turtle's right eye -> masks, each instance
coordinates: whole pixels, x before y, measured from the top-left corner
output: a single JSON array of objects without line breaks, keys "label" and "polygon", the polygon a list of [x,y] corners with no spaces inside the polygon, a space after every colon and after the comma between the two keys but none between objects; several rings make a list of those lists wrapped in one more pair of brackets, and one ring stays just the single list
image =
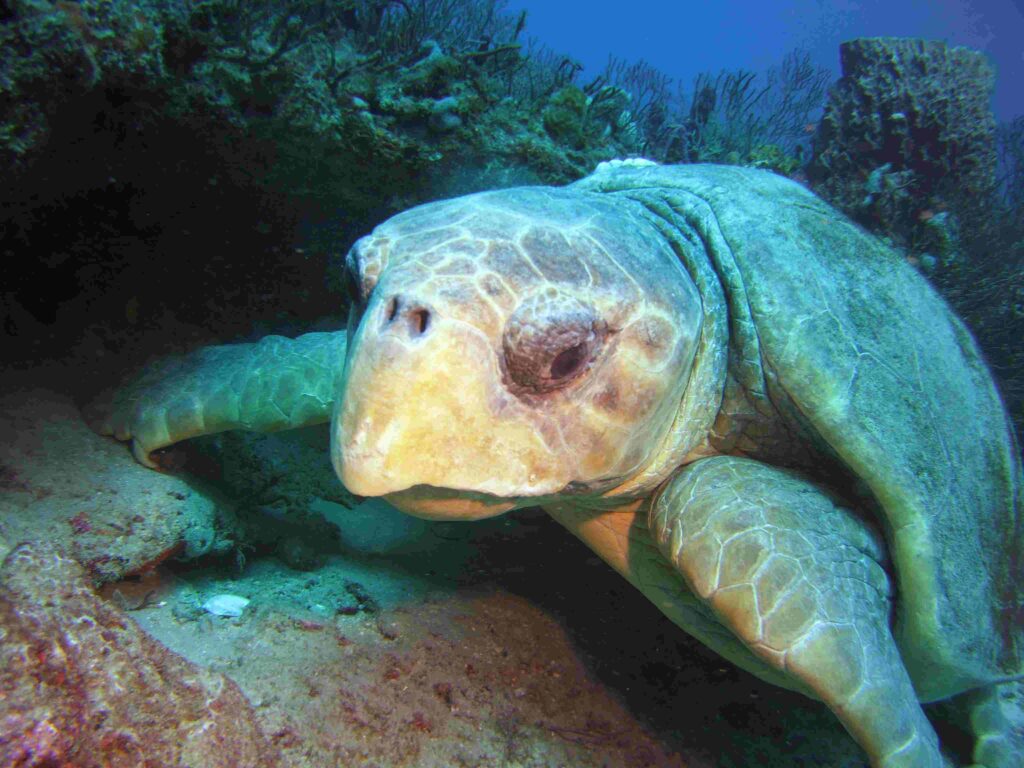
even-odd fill
[{"label": "turtle's right eye", "polygon": [[355,307],[360,307],[365,304],[365,300],[361,293],[361,282],[358,270],[358,260],[353,257],[351,250],[345,259],[343,280],[344,284],[344,290],[350,306]]},{"label": "turtle's right eye", "polygon": [[362,275],[361,262],[356,247],[353,247],[346,256],[343,269],[343,283],[348,305],[347,338],[348,344],[348,355],[352,354],[354,336],[360,324],[367,304],[368,292],[364,290],[365,282]]},{"label": "turtle's right eye", "polygon": [[355,243],[345,258],[344,273],[344,284],[351,306],[356,307],[361,315],[377,282],[375,275],[367,274],[367,260],[363,248],[363,241],[361,240]]}]

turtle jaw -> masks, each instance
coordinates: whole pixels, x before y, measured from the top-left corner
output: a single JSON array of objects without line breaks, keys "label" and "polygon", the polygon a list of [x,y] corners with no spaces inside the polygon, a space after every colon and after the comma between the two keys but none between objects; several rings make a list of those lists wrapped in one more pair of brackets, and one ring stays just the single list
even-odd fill
[{"label": "turtle jaw", "polygon": [[486,494],[430,487],[423,485],[384,495],[384,499],[403,512],[412,516],[430,520],[477,520],[497,516],[510,510],[524,505],[521,500],[507,499]]}]

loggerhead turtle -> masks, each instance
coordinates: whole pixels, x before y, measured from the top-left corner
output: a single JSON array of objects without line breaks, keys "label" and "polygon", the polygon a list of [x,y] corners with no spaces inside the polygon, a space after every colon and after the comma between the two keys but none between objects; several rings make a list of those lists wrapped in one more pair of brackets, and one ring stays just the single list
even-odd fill
[{"label": "loggerhead turtle", "polygon": [[903,259],[795,182],[763,171],[721,166],[662,167],[646,161],[620,161],[568,186],[505,189],[422,205],[389,219],[354,245],[344,262],[359,320],[348,331],[207,348],[143,377],[109,402],[98,429],[132,443],[136,459],[153,467],[151,452],[190,436],[237,428],[270,431],[332,420],[331,454],[339,479],[357,495],[382,496],[407,513],[434,519],[475,519],[538,504],[609,563],[679,626],[738,665],[773,683],[803,692],[826,703],[878,767],[942,767],[940,743],[919,703],[949,699],[975,738],[973,761],[988,768],[1022,766],[1019,744],[1000,709],[997,686],[1024,672],[1022,469],[1009,420],[973,339],[948,307]]}]

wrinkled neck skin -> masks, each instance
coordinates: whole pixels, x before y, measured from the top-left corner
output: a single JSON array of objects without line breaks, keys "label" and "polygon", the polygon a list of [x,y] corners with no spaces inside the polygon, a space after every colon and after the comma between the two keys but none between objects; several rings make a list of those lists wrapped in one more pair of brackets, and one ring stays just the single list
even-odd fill
[{"label": "wrinkled neck skin", "polygon": [[710,425],[690,411],[691,380],[704,369],[708,349],[701,296],[675,250],[637,204],[609,195],[536,187],[479,194],[422,206],[392,218],[354,246],[345,262],[362,301],[362,318],[352,336],[332,422],[331,459],[342,482],[357,496],[380,496],[407,513],[430,519],[480,519],[522,507],[567,505],[598,510],[621,507],[650,494],[692,451],[703,444]]}]

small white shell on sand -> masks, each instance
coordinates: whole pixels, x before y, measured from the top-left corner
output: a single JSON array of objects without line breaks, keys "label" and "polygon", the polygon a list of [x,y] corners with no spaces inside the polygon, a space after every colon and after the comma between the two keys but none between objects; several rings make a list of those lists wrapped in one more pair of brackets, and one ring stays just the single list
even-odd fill
[{"label": "small white shell on sand", "polygon": [[228,594],[219,594],[210,598],[202,604],[202,608],[209,613],[219,616],[228,617],[239,617],[250,602],[249,598]]}]

